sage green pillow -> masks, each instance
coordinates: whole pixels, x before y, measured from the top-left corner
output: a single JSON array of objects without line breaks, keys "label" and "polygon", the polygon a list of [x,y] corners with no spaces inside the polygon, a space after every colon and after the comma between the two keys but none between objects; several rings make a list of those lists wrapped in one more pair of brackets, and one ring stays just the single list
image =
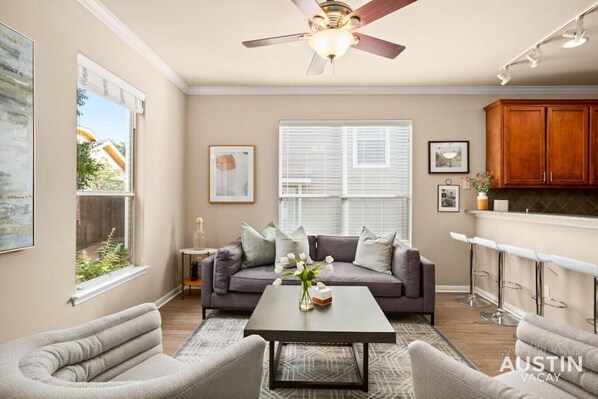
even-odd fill
[{"label": "sage green pillow", "polygon": [[357,246],[354,264],[365,268],[380,272],[391,273],[392,253],[396,232],[393,232],[381,237],[377,236],[366,227],[363,226]]},{"label": "sage green pillow", "polygon": [[284,264],[280,262],[280,259],[287,256],[288,254],[293,253],[298,259],[301,253],[305,253],[307,262],[311,262],[309,255],[310,252],[309,247],[309,242],[306,234],[302,226],[301,226],[291,234],[287,234],[283,232],[278,228],[276,228],[276,260],[275,265],[284,267],[285,268],[291,268],[295,267],[295,263]]},{"label": "sage green pillow", "polygon": [[241,239],[244,255],[244,261],[242,267],[245,268],[266,265],[270,265],[274,264],[275,258],[275,245],[276,233],[277,227],[272,221],[259,232],[244,222],[241,225]]}]

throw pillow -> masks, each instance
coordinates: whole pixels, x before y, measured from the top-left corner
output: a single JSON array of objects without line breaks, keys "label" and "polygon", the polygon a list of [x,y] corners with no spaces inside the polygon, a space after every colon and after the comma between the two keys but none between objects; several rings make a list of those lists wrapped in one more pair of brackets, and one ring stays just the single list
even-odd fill
[{"label": "throw pillow", "polygon": [[276,226],[272,221],[259,232],[244,222],[241,225],[241,238],[244,256],[243,268],[274,264],[276,252],[275,250]]},{"label": "throw pillow", "polygon": [[307,257],[307,261],[311,263],[310,252],[310,248],[308,238],[302,226],[299,227],[299,228],[289,235],[276,228],[276,260],[275,265],[290,268],[294,267],[294,263],[286,264],[280,263],[280,259],[287,256],[287,254],[292,253],[297,257],[303,252]]},{"label": "throw pillow", "polygon": [[390,273],[391,269],[392,254],[393,244],[396,236],[396,232],[391,233],[381,237],[377,236],[364,226],[358,241],[354,264],[366,268],[376,271]]}]

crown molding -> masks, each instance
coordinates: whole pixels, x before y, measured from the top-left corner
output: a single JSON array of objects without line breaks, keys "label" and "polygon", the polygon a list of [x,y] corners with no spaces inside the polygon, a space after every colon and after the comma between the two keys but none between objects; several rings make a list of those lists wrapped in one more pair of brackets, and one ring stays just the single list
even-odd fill
[{"label": "crown molding", "polygon": [[80,4],[103,23],[111,30],[122,40],[130,46],[144,58],[161,73],[179,88],[182,92],[187,93],[189,89],[189,85],[163,60],[146,44],[134,33],[117,17],[107,8],[102,4],[100,0],[78,0]]},{"label": "crown molding", "polygon": [[352,87],[348,86],[326,87],[307,86],[303,87],[268,87],[246,86],[191,86],[187,91],[187,95],[292,95],[474,95],[495,94],[500,95],[523,94],[598,94],[598,86],[386,86]]}]

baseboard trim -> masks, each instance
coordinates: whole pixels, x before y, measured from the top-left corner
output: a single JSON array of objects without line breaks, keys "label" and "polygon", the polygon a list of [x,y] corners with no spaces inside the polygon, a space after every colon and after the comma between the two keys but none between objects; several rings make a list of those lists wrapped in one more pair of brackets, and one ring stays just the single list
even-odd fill
[{"label": "baseboard trim", "polygon": [[161,308],[163,306],[178,295],[181,291],[181,286],[178,286],[157,300],[155,302],[156,307],[157,305],[157,308]]},{"label": "baseboard trim", "polygon": [[469,292],[469,286],[465,285],[436,285],[436,287],[435,291],[439,293],[465,293]]},{"label": "baseboard trim", "polygon": [[[506,302],[504,304],[504,309],[509,313],[520,319],[528,312],[526,312]],[[494,304],[497,304],[497,297],[494,295],[482,289],[476,287],[475,292],[482,297],[486,299]]]}]

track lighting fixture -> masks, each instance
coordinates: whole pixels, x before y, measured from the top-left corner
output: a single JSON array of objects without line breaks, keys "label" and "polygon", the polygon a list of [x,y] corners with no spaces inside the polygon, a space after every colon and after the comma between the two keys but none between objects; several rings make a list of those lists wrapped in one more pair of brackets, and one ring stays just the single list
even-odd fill
[{"label": "track lighting fixture", "polygon": [[572,48],[580,46],[587,42],[589,39],[586,37],[584,37],[586,32],[583,27],[583,16],[580,16],[576,21],[576,29],[567,31],[563,34],[563,38],[571,39],[562,44],[562,48]]},{"label": "track lighting fixture", "polygon": [[[572,48],[580,46],[587,42],[589,39],[586,35],[583,25],[583,20],[585,16],[598,10],[598,2],[596,2],[588,8],[587,8],[574,19],[570,20],[565,24],[547,36],[542,40],[538,42],[529,50],[521,54],[514,58],[499,69],[497,76],[500,80],[501,85],[507,84],[511,79],[510,67],[517,64],[524,63],[527,59],[531,68],[536,68],[544,59],[542,51],[540,47],[548,44],[554,39],[559,39],[564,38],[568,40],[562,44],[562,48]],[[574,25],[574,29],[569,29]]]},{"label": "track lighting fixture", "polygon": [[503,85],[503,86],[511,80],[511,75],[508,66],[507,67],[501,68],[498,73],[497,76],[500,80],[501,85]]},{"label": "track lighting fixture", "polygon": [[530,67],[532,68],[536,68],[543,60],[543,55],[541,50],[539,46],[535,47],[530,50],[526,57],[527,59],[530,63]]}]

